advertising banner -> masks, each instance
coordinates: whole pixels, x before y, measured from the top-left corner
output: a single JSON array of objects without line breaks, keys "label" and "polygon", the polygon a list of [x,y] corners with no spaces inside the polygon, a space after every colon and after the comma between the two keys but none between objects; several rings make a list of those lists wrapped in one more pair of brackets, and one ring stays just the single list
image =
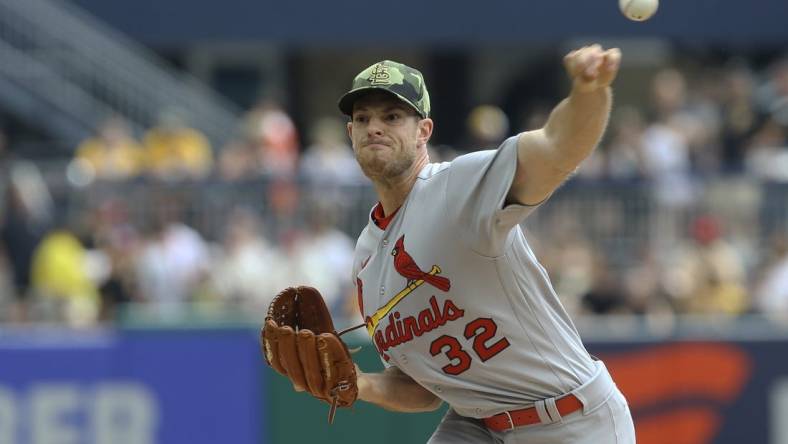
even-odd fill
[{"label": "advertising banner", "polygon": [[775,339],[771,340],[751,341],[677,341],[660,343],[614,344],[590,344],[589,348],[605,361],[620,389],[625,393],[634,416],[639,444],[788,444],[788,341]]},{"label": "advertising banner", "polygon": [[78,333],[60,330],[0,332],[0,444],[132,444],[171,443],[175,444],[258,443],[265,424],[261,401],[260,365],[256,334],[249,330],[164,330]]}]

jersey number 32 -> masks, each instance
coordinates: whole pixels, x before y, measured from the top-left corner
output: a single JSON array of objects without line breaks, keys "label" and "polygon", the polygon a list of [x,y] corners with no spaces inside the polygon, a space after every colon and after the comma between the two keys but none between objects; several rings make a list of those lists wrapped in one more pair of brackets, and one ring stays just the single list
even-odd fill
[{"label": "jersey number 32", "polygon": [[[508,347],[510,343],[505,337],[493,343],[489,344],[496,334],[498,325],[490,318],[478,318],[465,325],[464,335],[467,340],[472,340],[472,349],[482,362],[487,361]],[[450,359],[450,363],[441,368],[445,373],[456,376],[468,370],[472,363],[472,357],[465,351],[457,338],[453,336],[443,335],[434,340],[430,346],[430,352],[433,357],[443,352]]]}]

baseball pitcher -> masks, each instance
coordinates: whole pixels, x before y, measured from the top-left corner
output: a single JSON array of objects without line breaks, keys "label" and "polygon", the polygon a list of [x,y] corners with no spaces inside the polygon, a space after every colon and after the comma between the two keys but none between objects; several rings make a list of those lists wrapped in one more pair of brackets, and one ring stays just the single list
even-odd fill
[{"label": "baseball pitcher", "polygon": [[[290,376],[297,388],[311,391],[310,384],[320,387],[314,394],[334,407],[350,405],[358,399],[399,412],[433,411],[446,401],[450,408],[428,443],[634,444],[635,431],[627,403],[602,362],[590,356],[519,226],[577,167],[597,145],[605,129],[611,109],[611,85],[620,67],[620,51],[593,45],[570,52],[563,61],[572,83],[570,95],[556,106],[543,128],[518,134],[504,141],[496,150],[474,152],[445,163],[430,163],[426,147],[433,131],[427,87],[419,70],[388,60],[374,64],[355,77],[351,88],[339,101],[339,109],[351,118],[347,126],[356,158],[377,192],[379,203],[371,210],[368,224],[357,241],[353,271],[359,305],[368,332],[386,368],[382,373],[365,373],[347,363],[352,362],[341,346],[330,346],[337,354],[314,351],[321,340],[296,338],[298,353],[281,353],[291,345],[263,345],[270,363],[289,354],[279,371]],[[300,352],[321,377],[314,384],[297,375],[310,373],[297,357]],[[275,337],[282,324],[269,319],[263,341]],[[331,362],[340,362],[343,376],[338,381]],[[333,325],[319,337],[334,338]]]}]

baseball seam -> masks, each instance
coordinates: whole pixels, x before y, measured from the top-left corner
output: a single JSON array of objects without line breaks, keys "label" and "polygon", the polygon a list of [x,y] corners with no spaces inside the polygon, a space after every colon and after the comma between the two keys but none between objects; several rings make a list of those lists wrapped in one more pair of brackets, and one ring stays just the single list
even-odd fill
[{"label": "baseball seam", "polygon": [[[629,8],[635,0],[628,0],[625,4],[623,10],[623,11],[626,16],[630,16]],[[641,17],[636,17],[639,18]]]}]

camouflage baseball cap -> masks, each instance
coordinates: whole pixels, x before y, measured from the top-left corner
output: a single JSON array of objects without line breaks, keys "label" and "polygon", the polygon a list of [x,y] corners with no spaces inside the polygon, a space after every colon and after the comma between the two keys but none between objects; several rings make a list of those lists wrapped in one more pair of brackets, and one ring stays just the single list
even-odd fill
[{"label": "camouflage baseball cap", "polygon": [[342,96],[338,103],[339,109],[345,114],[351,117],[354,103],[361,95],[374,90],[381,90],[392,94],[415,109],[422,118],[427,118],[430,114],[430,100],[424,79],[420,71],[400,63],[389,60],[385,60],[374,64],[364,70],[355,77],[351,90]]}]

